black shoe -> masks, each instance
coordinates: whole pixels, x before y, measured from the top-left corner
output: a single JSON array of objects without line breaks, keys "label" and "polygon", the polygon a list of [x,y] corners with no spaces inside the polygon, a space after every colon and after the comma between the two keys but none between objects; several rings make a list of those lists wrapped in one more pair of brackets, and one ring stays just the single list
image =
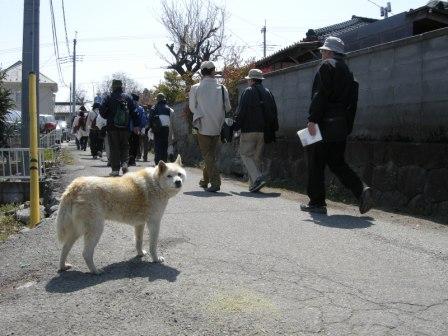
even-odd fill
[{"label": "black shoe", "polygon": [[136,162],[134,161],[129,161],[128,166],[136,166]]},{"label": "black shoe", "polygon": [[360,213],[363,214],[367,213],[373,206],[373,202],[372,189],[369,187],[365,187],[361,195],[359,209]]},{"label": "black shoe", "polygon": [[211,186],[211,187],[204,189],[208,192],[216,192],[220,190],[220,186]]},{"label": "black shoe", "polygon": [[200,187],[204,189],[207,189],[208,187],[208,182],[207,184],[204,180],[200,180],[199,184],[199,188]]},{"label": "black shoe", "polygon": [[260,178],[259,177],[249,189],[250,192],[255,193],[262,189],[265,185],[266,183],[267,182]]},{"label": "black shoe", "polygon": [[300,207],[301,211],[313,213],[322,214],[327,214],[327,210],[326,206],[307,205],[301,204]]}]

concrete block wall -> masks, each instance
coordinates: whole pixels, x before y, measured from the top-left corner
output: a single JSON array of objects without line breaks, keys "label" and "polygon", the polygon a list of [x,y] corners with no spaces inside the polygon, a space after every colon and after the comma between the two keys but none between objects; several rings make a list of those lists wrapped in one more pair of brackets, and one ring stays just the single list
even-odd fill
[{"label": "concrete block wall", "polygon": [[[443,216],[448,223],[448,147],[448,65],[448,28],[358,51],[348,55],[347,61],[360,84],[359,104],[354,129],[347,148],[347,160],[367,183],[375,187],[377,204],[383,208],[403,210],[410,213]],[[305,190],[307,177],[305,155],[295,133],[306,125],[312,81],[319,62],[313,62],[267,74],[264,83],[274,93],[279,111],[279,140],[266,148],[266,167],[271,178],[289,180]],[[201,158],[195,139],[189,132],[187,123],[182,111],[184,105],[175,106],[175,135],[177,139],[177,149],[187,164],[197,164]],[[223,172],[241,175],[246,173],[237,152],[238,142],[219,146],[219,164]],[[327,182],[338,195],[346,192],[334,177],[328,174]]]}]

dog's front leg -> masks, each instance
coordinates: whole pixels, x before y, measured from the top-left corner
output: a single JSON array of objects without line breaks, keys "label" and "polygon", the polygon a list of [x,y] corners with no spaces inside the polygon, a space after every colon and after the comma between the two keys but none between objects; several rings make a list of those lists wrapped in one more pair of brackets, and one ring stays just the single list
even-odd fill
[{"label": "dog's front leg", "polygon": [[143,240],[144,226],[145,225],[138,225],[140,226],[135,226],[135,238],[137,254],[138,257],[142,257],[146,255],[147,253],[146,251],[142,249]]},{"label": "dog's front leg", "polygon": [[149,221],[150,245],[150,252],[153,262],[159,263],[163,263],[164,262],[164,258],[160,256],[160,258],[157,254],[157,246],[161,219],[152,219]]}]

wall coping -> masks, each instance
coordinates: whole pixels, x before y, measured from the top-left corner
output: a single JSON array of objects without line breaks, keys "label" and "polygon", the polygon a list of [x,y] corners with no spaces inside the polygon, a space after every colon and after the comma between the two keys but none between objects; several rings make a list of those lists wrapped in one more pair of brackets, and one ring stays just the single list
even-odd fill
[{"label": "wall coping", "polygon": [[[351,52],[346,54],[346,59],[350,59],[358,56],[374,52],[375,51],[379,51],[396,48],[397,47],[408,45],[414,42],[418,42],[438,37],[444,36],[448,36],[448,27],[443,28],[439,29],[433,31],[413,36],[404,38],[381,44],[370,47],[365,48]],[[263,74],[267,78],[296,71],[302,69],[311,68],[317,66],[322,61],[320,60],[313,61],[297,65]]]}]

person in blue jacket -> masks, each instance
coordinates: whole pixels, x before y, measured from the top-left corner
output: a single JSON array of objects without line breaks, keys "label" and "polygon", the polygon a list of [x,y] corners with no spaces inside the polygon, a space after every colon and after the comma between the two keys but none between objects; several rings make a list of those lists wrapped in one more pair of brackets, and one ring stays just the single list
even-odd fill
[{"label": "person in blue jacket", "polygon": [[136,159],[138,156],[140,148],[140,138],[139,133],[132,132],[133,127],[138,127],[139,129],[143,129],[147,126],[148,122],[147,114],[145,112],[143,107],[138,104],[139,98],[138,94],[131,94],[133,100],[135,104],[135,112],[137,116],[136,120],[138,124],[134,125],[132,121],[130,124],[130,131],[131,131],[129,139],[129,159],[128,166],[136,166]]},{"label": "person in blue jacket", "polygon": [[154,148],[155,156],[154,160],[156,166],[160,160],[167,162],[168,158],[168,148],[171,138],[172,138],[170,130],[171,118],[174,112],[171,107],[168,106],[165,95],[162,93],[157,93],[157,102],[150,112],[150,128],[152,129],[154,136]]}]

